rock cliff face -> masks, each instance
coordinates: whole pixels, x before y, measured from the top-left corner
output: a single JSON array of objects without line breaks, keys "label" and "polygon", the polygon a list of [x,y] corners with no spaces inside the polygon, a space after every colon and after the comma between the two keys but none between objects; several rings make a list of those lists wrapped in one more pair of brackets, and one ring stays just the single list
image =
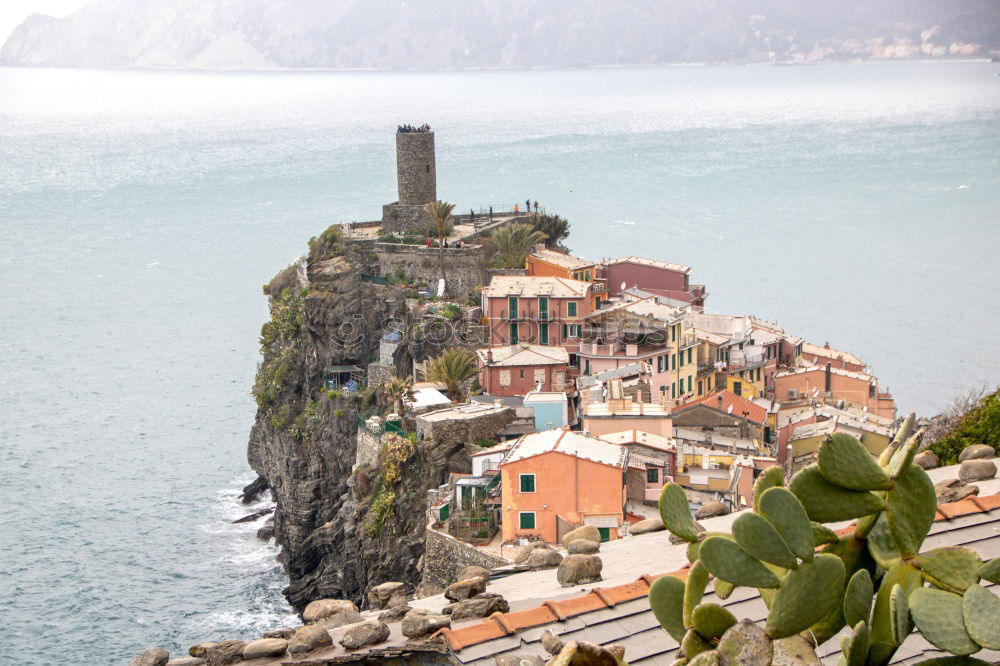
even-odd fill
[{"label": "rock cliff face", "polygon": [[[323,389],[326,368],[331,365],[366,365],[389,322],[407,311],[400,289],[361,282],[358,267],[374,257],[340,246],[335,233],[328,232],[311,243],[307,287],[292,266],[269,284],[272,318],[261,330],[264,359],[253,390],[260,406],[248,446],[248,462],[272,489],[276,502],[274,530],[290,580],[285,596],[300,612],[308,602],[320,598],[347,598],[362,606],[368,588],[386,581],[403,581],[415,587],[420,578],[419,564],[424,548],[426,490],[445,481],[449,468],[459,469],[469,462],[462,446],[437,446],[432,442],[399,446],[396,461],[377,470],[361,468],[353,475],[358,413],[369,410],[377,397],[369,392],[347,394]],[[388,466],[396,470],[393,478],[384,478]]]}]

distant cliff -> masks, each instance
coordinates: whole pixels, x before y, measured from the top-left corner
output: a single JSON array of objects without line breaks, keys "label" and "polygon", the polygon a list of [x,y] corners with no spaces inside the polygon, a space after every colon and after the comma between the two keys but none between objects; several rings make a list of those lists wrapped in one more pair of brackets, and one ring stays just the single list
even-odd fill
[{"label": "distant cliff", "polygon": [[35,14],[18,27],[0,50],[0,64],[33,66],[215,68],[368,68],[393,69],[504,68],[627,65],[681,62],[751,62],[973,55],[1000,48],[1000,7],[995,0],[865,0],[861,2],[817,2],[813,0],[523,0],[436,0],[430,3],[389,0],[93,0],[78,12],[60,19]]}]

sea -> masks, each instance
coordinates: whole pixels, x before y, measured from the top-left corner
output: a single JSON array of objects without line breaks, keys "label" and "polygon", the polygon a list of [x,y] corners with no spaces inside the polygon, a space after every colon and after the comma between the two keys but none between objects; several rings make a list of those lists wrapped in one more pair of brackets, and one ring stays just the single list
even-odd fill
[{"label": "sea", "polygon": [[394,135],[397,125],[429,123],[436,132],[438,193],[461,211],[533,201],[571,221],[571,250],[593,259],[636,254],[691,265],[693,282],[708,285],[707,311],[757,315],[813,342],[847,350],[867,361],[904,410],[931,416],[962,393],[1000,380],[1000,65],[983,62],[903,62],[808,66],[700,66],[526,71],[206,73],[0,69],[0,664],[123,664],[147,646],[161,645],[177,657],[196,641],[250,637],[293,621],[274,547],[254,537],[262,521],[233,525],[232,520],[266,505],[239,506],[239,488],[253,479],[244,453],[256,406],[249,392],[259,359],[258,330],[268,313],[260,285],[304,252],[307,240],[335,222],[373,220],[395,196]]}]

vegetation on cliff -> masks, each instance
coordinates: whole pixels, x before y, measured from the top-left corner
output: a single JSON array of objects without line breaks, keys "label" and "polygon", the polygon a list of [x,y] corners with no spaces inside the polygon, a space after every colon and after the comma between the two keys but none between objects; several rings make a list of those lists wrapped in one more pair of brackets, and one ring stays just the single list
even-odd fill
[{"label": "vegetation on cliff", "polygon": [[942,465],[954,464],[958,462],[958,456],[965,447],[975,444],[986,444],[1000,450],[1000,388],[991,393],[981,390],[960,397],[939,418],[938,429],[943,432],[929,448],[938,456]]}]

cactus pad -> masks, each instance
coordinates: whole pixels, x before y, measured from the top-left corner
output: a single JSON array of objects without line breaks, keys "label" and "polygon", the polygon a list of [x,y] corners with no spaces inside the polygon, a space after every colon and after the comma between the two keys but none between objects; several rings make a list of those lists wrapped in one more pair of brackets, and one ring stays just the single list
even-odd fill
[{"label": "cactus pad", "polygon": [[685,657],[691,660],[702,652],[711,651],[713,646],[692,627],[686,632],[680,645],[682,651]]},{"label": "cactus pad", "polygon": [[784,488],[771,488],[763,493],[760,499],[760,512],[775,528],[794,555],[805,561],[812,561],[815,548],[813,534],[807,513],[801,502],[788,490]]},{"label": "cactus pad", "polygon": [[892,586],[889,597],[889,603],[892,637],[894,642],[899,646],[905,639],[912,631],[913,627],[906,593],[901,585],[897,584]]},{"label": "cactus pad", "polygon": [[686,666],[719,666],[720,662],[718,655],[715,650],[710,650],[699,653],[695,658],[686,660]]},{"label": "cactus pad", "polygon": [[716,579],[714,586],[714,590],[715,594],[719,599],[724,600],[730,596],[735,588],[735,585],[726,581]]},{"label": "cactus pad", "polygon": [[791,569],[797,568],[798,564],[796,558],[776,529],[767,519],[756,513],[744,512],[732,523],[732,532],[738,544],[752,556],[764,562]]},{"label": "cactus pad", "polygon": [[761,588],[777,588],[781,582],[767,567],[751,556],[735,542],[719,536],[711,536],[701,543],[700,560],[710,572],[718,578],[736,585]]},{"label": "cactus pad", "polygon": [[926,552],[917,557],[915,562],[925,578],[932,584],[939,588],[961,594],[968,588],[978,582],[980,568],[983,562],[976,553],[968,549],[960,547],[943,547]]},{"label": "cactus pad", "polygon": [[817,460],[819,470],[825,479],[842,488],[854,490],[882,490],[890,487],[890,480],[887,474],[878,464],[866,448],[853,436],[841,433],[836,433],[820,445]]},{"label": "cactus pad", "polygon": [[966,590],[962,605],[965,627],[970,637],[980,646],[993,650],[1000,650],[1000,600],[989,590],[978,585],[973,585]]},{"label": "cactus pad", "polygon": [[744,619],[727,630],[720,640],[717,649],[723,663],[735,665],[743,665],[770,664],[774,654],[772,641],[768,637],[763,628],[748,619]]},{"label": "cactus pad", "polygon": [[844,619],[848,625],[853,626],[862,621],[869,623],[874,591],[874,587],[869,571],[862,569],[854,573],[847,585],[843,605]]},{"label": "cactus pad", "polygon": [[985,563],[979,570],[978,574],[981,578],[996,584],[1000,584],[1000,558],[995,558]]},{"label": "cactus pad", "polygon": [[685,633],[685,628],[683,620],[683,602],[685,591],[685,583],[675,576],[661,576],[654,581],[649,590],[649,603],[655,617],[666,632],[679,643],[683,640]]},{"label": "cactus pad", "polygon": [[882,578],[876,596],[872,618],[871,631],[870,662],[876,664],[887,663],[899,645],[895,638],[891,608],[891,593],[895,586],[900,586],[906,596],[922,584],[922,579],[919,571],[910,564],[897,564],[889,569]]},{"label": "cactus pad", "polygon": [[753,501],[754,509],[758,510],[761,495],[770,488],[775,487],[782,487],[784,484],[784,474],[781,467],[774,466],[765,469],[756,480],[753,486]]},{"label": "cactus pad", "polygon": [[838,535],[832,530],[820,523],[810,521],[810,525],[814,547],[818,547],[827,544],[836,543],[839,539]]},{"label": "cactus pad", "polygon": [[920,430],[909,436],[903,444],[894,452],[885,468],[890,477],[895,478],[909,467],[913,460],[922,438],[923,430]]},{"label": "cactus pad", "polygon": [[956,655],[968,655],[980,650],[980,646],[972,640],[967,631],[963,619],[963,597],[950,592],[928,588],[918,588],[909,595],[909,601],[912,618],[925,639],[938,648]]},{"label": "cactus pad", "polygon": [[818,522],[833,522],[852,519],[879,512],[883,507],[882,501],[875,495],[867,491],[848,490],[832,484],[823,477],[816,465],[810,465],[794,476],[789,487],[802,504],[811,520]]},{"label": "cactus pad", "polygon": [[887,570],[899,563],[901,558],[896,543],[889,532],[886,514],[882,512],[879,516],[867,537],[868,550],[879,566]]},{"label": "cactus pad", "polygon": [[720,638],[727,630],[737,622],[735,616],[723,607],[717,604],[708,603],[699,605],[695,608],[692,616],[694,629],[705,638],[712,639]]},{"label": "cactus pad", "polygon": [[866,622],[860,621],[854,625],[851,635],[844,638],[841,644],[842,650],[842,655],[847,666],[864,666],[867,658],[870,641],[870,633]]},{"label": "cactus pad", "polygon": [[889,532],[903,557],[910,558],[915,556],[934,521],[936,506],[936,493],[933,484],[927,474],[920,466],[910,464],[896,476],[894,488],[886,494],[886,514]]},{"label": "cactus pad", "polygon": [[677,537],[689,542],[694,542],[697,538],[697,532],[686,495],[681,487],[675,483],[670,483],[662,489],[659,501],[659,512],[664,526]]},{"label": "cactus pad", "polygon": [[709,579],[709,572],[701,561],[697,560],[689,570],[683,598],[683,623],[685,628],[690,628],[693,624],[692,614],[694,610],[702,601]]},{"label": "cactus pad", "polygon": [[797,569],[789,572],[783,580],[770,609],[766,624],[767,634],[773,639],[785,638],[804,630],[824,617],[840,603],[846,576],[844,562],[835,555],[825,553],[817,556],[812,562],[804,563]]}]

